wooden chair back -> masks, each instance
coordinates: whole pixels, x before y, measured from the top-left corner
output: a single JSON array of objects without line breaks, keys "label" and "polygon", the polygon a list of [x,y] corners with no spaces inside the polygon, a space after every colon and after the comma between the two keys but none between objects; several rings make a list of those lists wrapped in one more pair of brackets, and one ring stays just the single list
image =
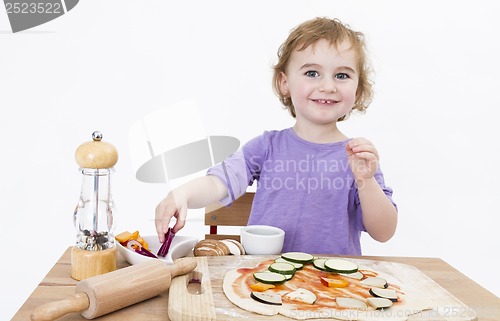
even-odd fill
[{"label": "wooden chair back", "polygon": [[208,205],[205,209],[205,225],[210,226],[210,233],[205,235],[205,239],[234,239],[240,242],[240,236],[235,234],[218,234],[217,226],[246,226],[248,221],[255,193],[253,192],[248,192],[237,199],[228,207],[222,206],[219,204]]}]

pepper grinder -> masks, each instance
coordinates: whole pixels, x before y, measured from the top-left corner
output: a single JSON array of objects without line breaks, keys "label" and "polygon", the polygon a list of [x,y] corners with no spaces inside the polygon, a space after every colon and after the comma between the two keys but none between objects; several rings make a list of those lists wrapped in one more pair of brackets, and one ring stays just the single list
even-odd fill
[{"label": "pepper grinder", "polygon": [[111,176],[114,171],[114,166],[118,159],[118,154],[116,149],[112,144],[102,141],[102,134],[97,131],[92,134],[92,140],[82,144],[76,149],[75,157],[83,178],[82,179],[81,194],[74,212],[73,222],[77,233],[76,242],[71,251],[71,278],[81,280],[116,270],[116,261],[117,251],[114,236],[114,216],[116,212],[111,192]]}]

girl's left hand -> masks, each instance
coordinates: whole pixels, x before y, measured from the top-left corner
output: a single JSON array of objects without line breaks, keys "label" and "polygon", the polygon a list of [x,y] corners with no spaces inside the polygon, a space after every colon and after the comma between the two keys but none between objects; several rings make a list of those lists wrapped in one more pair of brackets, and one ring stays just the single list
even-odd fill
[{"label": "girl's left hand", "polygon": [[346,145],[346,150],[348,158],[348,161],[355,179],[356,180],[360,180],[369,179],[373,177],[378,167],[379,161],[379,156],[377,151],[375,147],[371,142],[364,138],[354,138],[349,141]]}]

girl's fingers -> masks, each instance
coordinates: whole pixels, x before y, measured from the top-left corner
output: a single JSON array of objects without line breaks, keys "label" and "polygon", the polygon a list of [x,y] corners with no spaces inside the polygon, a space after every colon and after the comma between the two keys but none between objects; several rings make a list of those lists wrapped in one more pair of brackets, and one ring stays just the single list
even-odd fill
[{"label": "girl's fingers", "polygon": [[181,229],[184,227],[186,221],[184,220],[177,220],[173,228],[173,232],[176,233]]},{"label": "girl's fingers", "polygon": [[378,156],[371,152],[364,151],[362,152],[356,152],[355,155],[357,157],[364,160],[369,161],[374,161],[378,160]]},{"label": "girl's fingers", "polygon": [[169,225],[171,218],[173,215],[173,213],[170,213],[169,209],[165,201],[165,200],[161,202],[160,203],[155,210],[155,223],[156,229],[160,243],[163,243],[165,239],[165,234],[168,230]]},{"label": "girl's fingers", "polygon": [[165,235],[168,230],[168,228],[170,220],[166,218],[156,219],[156,228],[158,236],[159,242],[162,243],[163,243],[165,239]]},{"label": "girl's fingers", "polygon": [[367,140],[363,138],[352,139],[346,146],[346,150],[350,161],[351,168],[355,176],[359,178],[365,178],[372,177],[375,172],[378,165],[378,153],[375,147],[372,143]]},{"label": "girl's fingers", "polygon": [[157,223],[156,226],[156,230],[158,235],[158,239],[160,243],[163,243],[165,240],[165,234],[163,233],[163,229],[161,225]]},{"label": "girl's fingers", "polygon": [[173,232],[176,233],[181,229],[184,227],[186,220],[187,213],[187,209],[183,207],[181,207],[178,211],[176,217],[176,222],[173,228]]},{"label": "girl's fingers", "polygon": [[371,153],[377,157],[378,158],[379,156],[377,150],[374,145],[373,145],[370,143],[366,143],[364,144],[351,144],[350,143],[349,148],[351,152],[350,155],[354,154],[358,155],[357,154],[364,152],[368,152]]}]

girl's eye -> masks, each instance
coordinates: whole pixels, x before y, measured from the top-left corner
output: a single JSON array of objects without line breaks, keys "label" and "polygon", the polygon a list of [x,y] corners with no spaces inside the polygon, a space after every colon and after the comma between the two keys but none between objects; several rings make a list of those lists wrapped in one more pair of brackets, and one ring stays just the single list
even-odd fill
[{"label": "girl's eye", "polygon": [[348,74],[346,73],[339,73],[335,75],[335,78],[338,79],[346,79],[350,78]]},{"label": "girl's eye", "polygon": [[319,73],[317,71],[311,70],[306,72],[305,71],[305,75],[309,77],[314,78],[319,76]]}]

